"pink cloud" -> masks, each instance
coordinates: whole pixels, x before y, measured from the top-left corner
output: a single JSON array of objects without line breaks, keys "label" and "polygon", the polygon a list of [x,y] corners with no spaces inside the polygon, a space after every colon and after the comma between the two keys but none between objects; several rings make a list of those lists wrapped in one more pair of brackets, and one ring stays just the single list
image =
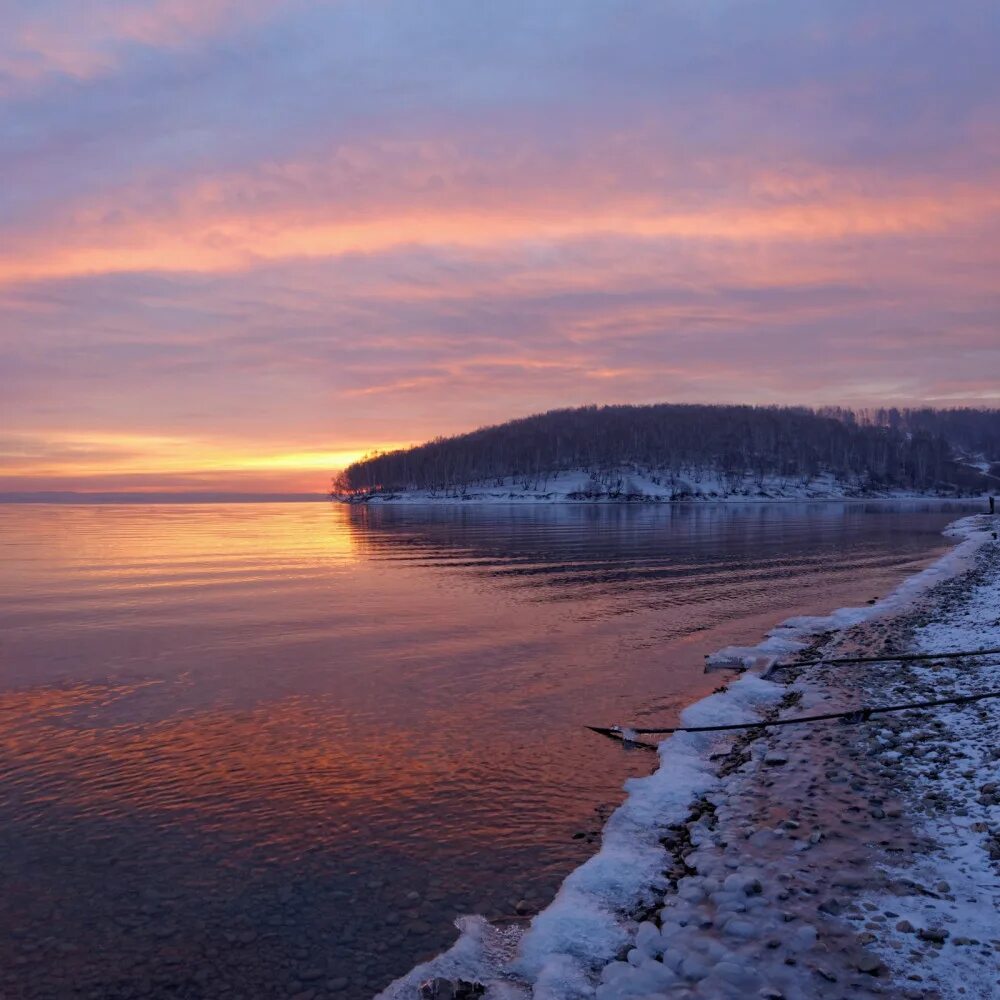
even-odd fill
[{"label": "pink cloud", "polygon": [[186,48],[225,31],[237,20],[255,20],[286,5],[282,0],[140,0],[123,3],[112,0],[77,0],[45,7],[11,4],[0,15],[0,96],[34,85],[55,74],[86,81],[109,73],[121,65],[123,46],[132,43],[161,49]]}]

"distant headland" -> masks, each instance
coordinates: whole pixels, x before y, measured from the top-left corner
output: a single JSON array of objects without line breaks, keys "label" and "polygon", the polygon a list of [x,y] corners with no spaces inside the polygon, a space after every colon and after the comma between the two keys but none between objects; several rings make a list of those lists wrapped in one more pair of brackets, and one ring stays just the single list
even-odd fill
[{"label": "distant headland", "polygon": [[331,497],[345,503],[426,502],[672,502],[730,499],[839,499],[976,496],[1000,490],[1000,409],[862,409],[724,405],[655,404],[598,406],[554,410],[395,451],[369,454],[333,477]]}]

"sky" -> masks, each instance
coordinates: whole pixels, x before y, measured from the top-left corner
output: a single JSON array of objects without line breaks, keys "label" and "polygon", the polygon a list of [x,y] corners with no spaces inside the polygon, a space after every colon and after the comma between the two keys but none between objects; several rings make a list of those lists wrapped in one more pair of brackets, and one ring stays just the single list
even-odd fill
[{"label": "sky", "polygon": [[504,4],[454,0],[9,0],[0,7],[0,490],[325,490],[331,472],[371,449],[395,447],[558,406],[611,402],[1000,405],[1000,6],[991,0],[828,0],[505,0]]}]

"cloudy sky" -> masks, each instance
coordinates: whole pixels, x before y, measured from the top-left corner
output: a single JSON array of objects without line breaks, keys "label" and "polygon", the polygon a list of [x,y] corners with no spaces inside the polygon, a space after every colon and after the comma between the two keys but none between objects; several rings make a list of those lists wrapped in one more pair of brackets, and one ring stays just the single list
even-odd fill
[{"label": "cloudy sky", "polygon": [[0,489],[324,489],[331,469],[369,448],[402,444],[560,405],[629,401],[1000,404],[1000,7],[992,0],[783,0],[509,0],[493,4],[460,0],[9,0],[0,12]]}]

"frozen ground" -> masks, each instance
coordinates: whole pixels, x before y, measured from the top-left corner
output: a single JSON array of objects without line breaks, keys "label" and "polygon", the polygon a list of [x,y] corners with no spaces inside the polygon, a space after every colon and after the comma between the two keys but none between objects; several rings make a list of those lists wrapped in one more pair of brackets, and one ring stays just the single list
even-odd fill
[{"label": "frozen ground", "polygon": [[[881,860],[894,894],[870,893],[864,902],[894,909],[893,921],[872,942],[897,977],[918,982],[942,996],[1000,997],[1000,743],[997,739],[1000,700],[897,718],[869,737],[868,746],[876,772],[899,788],[911,824],[927,848],[911,852],[890,851]],[[1000,647],[1000,548],[995,542],[982,550],[975,571],[937,589],[934,603],[918,610],[909,620],[912,648],[927,651]],[[880,696],[890,699],[933,698],[1000,690],[1000,656],[944,661],[896,668],[882,682]]]},{"label": "frozen ground", "polygon": [[[600,852],[568,877],[554,902],[524,930],[495,928],[471,917],[454,949],[389,987],[384,998],[413,998],[428,979],[479,982],[496,998],[628,1000],[656,996],[683,998],[994,997],[1000,994],[1000,800],[996,781],[1000,699],[959,708],[888,715],[855,725],[829,722],[746,733],[739,737],[682,733],[660,744],[660,767],[651,777],[631,781],[626,802],[607,822]],[[872,652],[1000,647],[1000,545],[992,539],[990,518],[973,517],[958,523],[958,548],[873,607],[841,610],[826,618],[791,621],[778,628],[757,648],[723,651],[723,660],[740,659],[753,669],[684,713],[684,724],[701,725],[931,699],[1000,688],[1000,657],[866,665],[804,667],[758,675],[770,659]],[[453,987],[438,980],[436,993],[449,995]]]},{"label": "frozen ground", "polygon": [[375,494],[366,500],[370,503],[446,503],[633,502],[703,501],[724,499],[791,500],[866,498],[909,499],[929,496],[909,490],[873,488],[862,480],[842,481],[828,473],[820,474],[806,482],[796,478],[739,476],[725,476],[716,471],[692,469],[679,474],[670,470],[643,470],[628,468],[595,474],[583,469],[566,471],[542,477],[517,477],[437,491],[415,490]]}]

